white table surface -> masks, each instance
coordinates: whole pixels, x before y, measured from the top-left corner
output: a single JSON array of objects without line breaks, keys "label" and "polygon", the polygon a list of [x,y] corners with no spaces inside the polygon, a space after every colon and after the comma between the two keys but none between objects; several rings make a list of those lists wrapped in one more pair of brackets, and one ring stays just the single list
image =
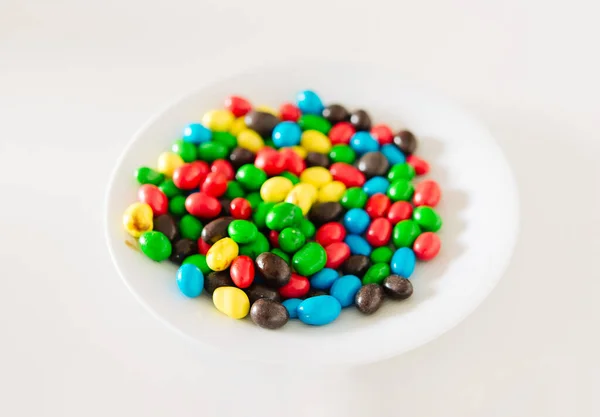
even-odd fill
[{"label": "white table surface", "polygon": [[[584,1],[379,0],[229,1],[152,1],[0,0],[0,408],[1,416],[288,416],[544,416],[596,416],[600,414],[599,306],[600,276],[597,260],[600,255],[600,105],[599,3]],[[212,354],[178,336],[148,314],[123,285],[109,258],[103,234],[103,202],[106,183],[116,157],[135,130],[168,101],[225,73],[297,56],[354,59],[397,69],[399,75],[427,83],[465,105],[487,123],[505,151],[517,177],[521,199],[522,228],[513,261],[498,287],[473,315],[436,341],[394,359],[364,367],[308,370],[287,366],[267,366]]]}]

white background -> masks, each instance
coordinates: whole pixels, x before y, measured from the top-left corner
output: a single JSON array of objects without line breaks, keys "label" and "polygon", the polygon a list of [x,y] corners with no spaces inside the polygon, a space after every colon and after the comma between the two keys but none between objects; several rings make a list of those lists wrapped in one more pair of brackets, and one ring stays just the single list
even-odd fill
[{"label": "white background", "polygon": [[[0,0],[0,416],[224,416],[235,415],[372,416],[596,416],[600,414],[599,305],[600,209],[600,68],[598,3],[594,1],[377,0],[231,1],[150,1]],[[290,57],[322,57],[350,59],[396,69],[400,76],[423,81],[460,102],[488,124],[509,159],[518,180],[521,203],[522,227],[513,261],[499,286],[477,311],[456,328],[426,346],[384,362],[354,369],[298,369],[293,366],[266,366],[209,353],[167,329],[143,309],[128,292],[111,264],[103,236],[103,198],[110,171],[127,140],[147,118],[175,97],[227,73]]]}]

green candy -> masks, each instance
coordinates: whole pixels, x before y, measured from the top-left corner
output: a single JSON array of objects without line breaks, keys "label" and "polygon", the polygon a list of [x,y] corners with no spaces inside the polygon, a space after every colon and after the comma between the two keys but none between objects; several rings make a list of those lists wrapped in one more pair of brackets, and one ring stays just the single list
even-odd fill
[{"label": "green candy", "polygon": [[408,180],[404,179],[400,179],[391,183],[387,191],[387,194],[390,199],[395,202],[398,201],[409,201],[414,193],[414,188],[412,184]]},{"label": "green candy", "polygon": [[256,208],[253,213],[253,220],[256,225],[259,229],[264,229],[266,226],[266,219],[267,215],[271,209],[276,203],[268,202],[260,202]]},{"label": "green candy", "polygon": [[286,178],[290,180],[294,186],[295,185],[298,184],[300,181],[299,177],[290,172],[286,171],[279,175]]},{"label": "green candy", "polygon": [[174,215],[178,217],[185,215],[187,211],[186,210],[185,205],[186,197],[181,195],[178,195],[169,200],[169,212]]},{"label": "green candy", "polygon": [[276,149],[276,147],[274,141],[270,138],[268,138],[264,140],[265,146],[275,149]]},{"label": "green candy", "polygon": [[389,276],[391,272],[389,264],[385,263],[378,263],[371,266],[367,271],[362,279],[363,286],[372,283],[380,284],[385,278]]},{"label": "green candy", "polygon": [[252,164],[245,164],[239,168],[236,174],[236,180],[247,190],[251,191],[255,191],[259,190],[261,186],[267,179],[267,174],[261,169]]},{"label": "green candy", "polygon": [[297,206],[291,203],[286,202],[282,202],[274,205],[268,213],[265,222],[267,227],[272,230],[280,231],[287,227],[293,227],[299,225],[303,217],[301,209]]},{"label": "green candy", "polygon": [[251,242],[255,240],[257,236],[258,232],[257,226],[253,223],[249,221],[236,219],[231,222],[228,227],[228,231],[229,237],[239,244],[246,244]]},{"label": "green candy", "polygon": [[284,251],[288,253],[293,253],[302,247],[305,243],[306,239],[303,233],[297,228],[288,227],[282,230],[279,235],[278,240],[280,248]]},{"label": "green candy", "polygon": [[310,276],[321,270],[325,265],[327,260],[327,256],[324,248],[319,244],[315,242],[308,242],[300,250],[295,253],[292,259],[292,265],[295,271],[302,276]]},{"label": "green candy", "polygon": [[199,268],[205,275],[206,275],[213,271],[208,267],[206,260],[206,256],[201,254],[195,254],[190,256],[189,256],[184,260],[183,264],[192,264]]},{"label": "green candy", "polygon": [[413,167],[407,163],[402,163],[400,164],[396,164],[391,167],[387,175],[388,180],[391,182],[402,179],[407,180],[412,180],[415,175],[415,171]]},{"label": "green candy", "polygon": [[334,162],[337,162],[351,164],[355,161],[356,157],[356,153],[350,146],[346,145],[336,145],[332,147],[332,148],[329,154],[330,159]]},{"label": "green candy", "polygon": [[370,256],[372,263],[389,263],[391,260],[394,252],[391,248],[386,246],[382,246],[373,250]]},{"label": "green candy", "polygon": [[188,239],[196,240],[200,237],[203,227],[202,223],[195,217],[189,214],[182,216],[179,224],[180,232],[182,237]]},{"label": "green candy", "polygon": [[235,136],[228,132],[213,132],[212,135],[212,141],[215,142],[220,143],[226,146],[229,150],[230,151],[237,147],[237,140]]},{"label": "green candy", "polygon": [[166,196],[169,199],[171,199],[177,195],[179,195],[183,192],[178,188],[177,188],[172,179],[165,179],[158,187]]},{"label": "green candy", "polygon": [[137,180],[140,184],[150,184],[158,186],[165,178],[163,174],[156,171],[151,168],[147,167],[140,167],[135,171],[134,175]]},{"label": "green candy", "polygon": [[403,220],[398,223],[394,226],[392,236],[392,240],[394,244],[397,248],[406,247],[412,247],[413,244],[417,237],[421,234],[421,230],[419,226],[416,221],[412,220]]},{"label": "green candy", "polygon": [[254,241],[248,244],[240,245],[239,250],[239,254],[247,256],[254,259],[259,255],[264,252],[268,252],[270,247],[268,239],[262,233],[258,232]]},{"label": "green candy", "polygon": [[186,142],[182,140],[178,140],[173,143],[171,148],[172,152],[176,153],[181,156],[184,162],[189,163],[194,161],[197,159],[198,153],[197,147],[193,144],[189,142]]},{"label": "green candy", "polygon": [[259,204],[263,202],[259,192],[253,192],[248,194],[245,198],[250,204],[252,209],[255,210],[259,205]]},{"label": "green candy", "polygon": [[327,135],[332,127],[330,122],[326,119],[320,116],[316,115],[309,114],[305,114],[300,117],[297,123],[303,131],[310,130],[315,130]]},{"label": "green candy", "polygon": [[308,239],[312,238],[315,235],[316,229],[315,225],[307,219],[303,218],[298,227],[304,236]]},{"label": "green candy", "polygon": [[229,181],[227,185],[227,191],[226,189],[225,197],[231,200],[232,200],[239,197],[243,197],[245,194],[244,190],[240,183],[236,181]]},{"label": "green candy", "polygon": [[139,239],[140,246],[143,253],[151,259],[157,262],[160,262],[168,259],[172,251],[171,243],[167,237],[167,236],[160,232],[156,231],[149,231],[142,234]]},{"label": "green candy", "polygon": [[290,262],[290,258],[288,254],[287,254],[282,250],[278,248],[276,248],[271,250],[272,253],[275,254],[283,259],[288,265]]},{"label": "green candy", "polygon": [[346,190],[344,194],[340,200],[340,204],[347,210],[354,208],[363,208],[366,203],[368,196],[365,191],[361,188],[357,187],[353,187]]},{"label": "green candy", "polygon": [[427,206],[421,206],[415,208],[413,212],[413,218],[420,227],[425,231],[433,232],[437,232],[442,226],[442,220],[438,213],[432,208]]},{"label": "green candy", "polygon": [[219,142],[211,141],[202,143],[198,147],[198,158],[203,161],[212,162],[219,159],[226,159],[229,154],[229,149],[223,144]]}]

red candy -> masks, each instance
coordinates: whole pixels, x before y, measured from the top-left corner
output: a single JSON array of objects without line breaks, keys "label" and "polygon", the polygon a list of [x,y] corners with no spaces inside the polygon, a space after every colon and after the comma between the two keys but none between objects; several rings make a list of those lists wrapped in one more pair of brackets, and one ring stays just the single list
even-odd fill
[{"label": "red candy", "polygon": [[245,220],[251,217],[252,212],[252,208],[249,202],[245,199],[241,197],[237,197],[230,202],[230,210],[231,216],[237,219],[241,219]]},{"label": "red candy", "polygon": [[291,121],[296,122],[300,118],[301,114],[299,108],[294,105],[290,103],[285,103],[280,107],[279,111],[280,115],[280,119],[283,121]]},{"label": "red candy", "polygon": [[231,278],[235,285],[239,288],[248,288],[253,282],[255,275],[254,261],[248,256],[240,255],[233,260],[230,267],[230,274]]},{"label": "red candy", "polygon": [[341,144],[349,144],[350,140],[352,136],[356,131],[354,127],[348,122],[341,122],[334,125],[330,130],[328,134],[332,145]]},{"label": "red candy", "polygon": [[391,144],[393,140],[393,133],[391,129],[387,125],[383,124],[379,124],[372,127],[371,132],[372,136],[377,140],[380,145]]},{"label": "red candy", "polygon": [[316,242],[323,246],[324,248],[333,243],[342,242],[346,236],[346,230],[343,225],[337,222],[330,222],[322,225],[317,231],[315,237]]},{"label": "red candy", "polygon": [[406,158],[406,162],[414,168],[416,175],[424,175],[428,173],[430,169],[428,162],[414,155],[410,155]]},{"label": "red candy", "polygon": [[290,280],[287,284],[279,289],[280,295],[285,298],[298,298],[302,297],[307,294],[310,288],[310,284],[309,280],[305,277],[292,272]]},{"label": "red candy", "polygon": [[350,255],[350,248],[346,243],[342,242],[336,242],[332,243],[325,248],[327,259],[325,267],[327,268],[338,269],[346,259],[348,259]]},{"label": "red candy", "polygon": [[390,207],[391,203],[390,199],[384,194],[377,193],[379,194],[375,194],[369,198],[365,206],[365,210],[369,216],[369,217],[373,219],[385,216],[387,212]]},{"label": "red candy", "polygon": [[256,167],[260,168],[266,172],[268,176],[276,176],[280,174],[285,170],[286,160],[284,155],[277,151],[269,147],[265,147],[256,153],[256,158],[254,164]]},{"label": "red candy", "polygon": [[175,169],[172,179],[177,188],[184,190],[191,190],[197,188],[204,180],[210,171],[208,164],[202,161],[196,161],[196,162],[185,164]]},{"label": "red candy", "polygon": [[295,175],[299,176],[305,168],[305,163],[303,159],[295,152],[289,148],[284,148],[278,152],[283,156],[285,170]]},{"label": "red candy", "polygon": [[139,201],[148,204],[151,208],[155,217],[162,215],[167,213],[168,209],[168,199],[166,196],[157,186],[149,184],[145,184],[140,187],[138,191],[138,197]]},{"label": "red candy", "polygon": [[437,256],[441,248],[441,243],[440,239],[436,233],[430,232],[425,232],[418,236],[413,245],[413,250],[416,256],[420,260],[427,261],[432,259]]},{"label": "red candy", "polygon": [[197,242],[200,255],[201,254],[206,255],[206,254],[211,247],[212,245],[206,242],[201,238],[199,238]]},{"label": "red candy", "polygon": [[388,243],[390,239],[392,231],[392,225],[390,221],[385,218],[381,217],[374,220],[371,223],[368,228],[365,237],[368,243],[375,247],[383,246]]},{"label": "red candy", "polygon": [[441,198],[441,190],[439,186],[436,181],[430,180],[425,180],[418,184],[415,188],[415,192],[413,198],[413,204],[416,206],[426,206],[435,207],[439,202]]},{"label": "red candy", "polygon": [[235,117],[240,117],[245,115],[251,111],[252,107],[250,102],[244,98],[239,96],[229,96],[225,101],[225,108],[233,113]]},{"label": "red candy", "polygon": [[227,179],[229,181],[234,179],[235,174],[234,170],[232,166],[228,161],[224,160],[215,160],[211,166],[211,172],[217,172],[223,174]]},{"label": "red candy", "polygon": [[191,194],[186,198],[185,205],[187,211],[194,216],[207,219],[216,217],[221,212],[221,204],[217,199],[203,192],[197,192]]},{"label": "red candy", "polygon": [[394,225],[403,220],[409,220],[412,216],[413,208],[411,204],[405,201],[399,201],[392,204],[389,209],[387,215],[388,220]]},{"label": "red candy", "polygon": [[227,188],[227,180],[226,176],[221,173],[217,172],[210,172],[207,176],[201,187],[201,191],[212,197],[220,197],[226,192]]},{"label": "red candy", "polygon": [[271,230],[269,233],[268,237],[272,247],[277,248],[279,248],[279,244],[278,240],[279,236],[279,232],[275,230]]},{"label": "red candy", "polygon": [[344,163],[338,162],[331,165],[329,169],[332,175],[334,180],[342,182],[347,188],[354,187],[362,187],[365,182],[365,175],[356,168],[351,165]]}]

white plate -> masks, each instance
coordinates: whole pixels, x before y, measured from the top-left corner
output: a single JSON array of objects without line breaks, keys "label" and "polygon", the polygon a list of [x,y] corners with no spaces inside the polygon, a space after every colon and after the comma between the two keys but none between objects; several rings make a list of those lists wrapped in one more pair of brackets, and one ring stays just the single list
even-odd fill
[{"label": "white plate", "polygon": [[[133,137],[117,164],[108,188],[106,207],[106,231],[109,249],[120,275],[139,301],[169,326],[192,339],[221,351],[258,360],[298,363],[358,363],[378,360],[407,351],[431,340],[459,323],[489,294],[504,272],[512,253],[518,230],[518,199],[513,176],[501,151],[487,130],[458,106],[420,87],[374,68],[362,68],[325,63],[303,67],[295,63],[249,71],[212,84],[183,98],[155,116]],[[225,97],[231,94],[242,94],[256,104],[265,104],[277,107],[285,101],[293,101],[297,91],[308,88],[316,90],[326,103],[339,102],[351,108],[367,108],[375,122],[386,122],[395,129],[404,126],[415,132],[421,142],[417,154],[430,162],[432,169],[428,177],[438,181],[443,191],[443,200],[437,208],[445,222],[440,234],[443,246],[440,255],[431,262],[419,264],[412,278],[415,294],[404,302],[385,301],[383,308],[373,316],[363,317],[353,308],[347,308],[333,325],[312,328],[294,320],[278,331],[261,330],[249,320],[232,320],[218,312],[206,294],[197,299],[187,299],[179,293],[175,280],[176,267],[168,264],[156,264],[124,243],[132,240],[122,229],[121,217],[125,208],[136,199],[137,186],[132,173],[140,165],[154,166],[159,153],[168,149],[187,123],[199,120],[204,112],[221,106]]]}]

